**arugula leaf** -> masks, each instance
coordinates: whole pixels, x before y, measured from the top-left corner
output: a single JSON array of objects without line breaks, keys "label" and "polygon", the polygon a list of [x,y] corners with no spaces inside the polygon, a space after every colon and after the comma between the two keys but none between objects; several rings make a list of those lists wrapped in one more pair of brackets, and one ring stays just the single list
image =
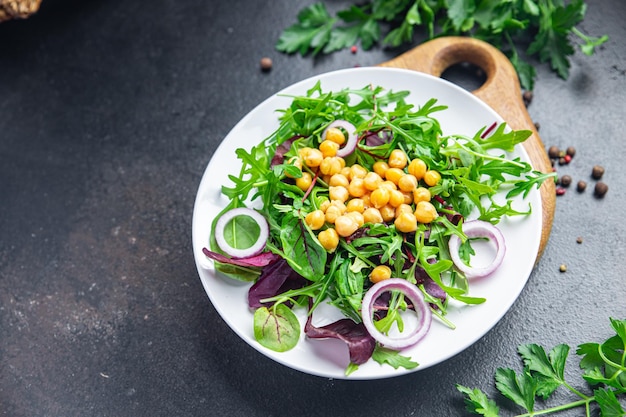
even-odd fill
[{"label": "arugula leaf", "polygon": [[[582,22],[587,7],[583,0],[573,0],[566,6],[562,0],[449,0],[443,1],[421,0],[370,0],[352,4],[347,9],[338,11],[335,18],[329,14],[323,2],[318,2],[301,10],[297,17],[297,23],[285,29],[277,40],[276,49],[282,52],[306,54],[330,53],[353,46],[360,42],[363,49],[367,50],[377,44],[394,47],[412,43],[416,29],[424,29],[427,41],[439,36],[466,35],[489,42],[507,54],[518,74],[522,88],[533,90],[537,70],[529,63],[521,59],[516,49],[525,47],[528,57],[537,56],[541,62],[548,62],[553,70],[563,78],[569,77],[570,57],[576,52],[571,40],[571,34],[581,40],[580,49],[585,55],[592,55],[597,47],[609,40],[606,35],[595,37],[584,34],[575,26]],[[389,30],[386,34],[381,31],[383,26]]]},{"label": "arugula leaf", "polygon": [[416,362],[411,360],[411,358],[402,355],[397,351],[385,348],[378,346],[377,345],[372,355],[372,359],[381,364],[387,364],[391,366],[395,369],[397,369],[401,367],[407,369],[413,369],[420,365]]}]

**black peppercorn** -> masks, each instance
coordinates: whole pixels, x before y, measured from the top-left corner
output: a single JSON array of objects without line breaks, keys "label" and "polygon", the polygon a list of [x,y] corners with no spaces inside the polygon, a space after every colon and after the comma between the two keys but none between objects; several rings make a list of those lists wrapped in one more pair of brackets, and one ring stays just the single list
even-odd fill
[{"label": "black peppercorn", "polygon": [[608,186],[603,182],[597,182],[595,186],[594,191],[594,195],[599,198],[603,198],[607,192],[608,190]]},{"label": "black peppercorn", "polygon": [[604,169],[603,167],[599,165],[595,165],[592,169],[592,174],[591,172],[592,178],[593,178],[597,180],[601,178],[603,178],[602,177],[604,173]]},{"label": "black peppercorn", "polygon": [[263,57],[260,61],[260,66],[262,70],[266,72],[271,70],[273,65],[272,59],[268,57]]},{"label": "black peppercorn", "polygon": [[564,187],[569,187],[570,183],[571,185],[572,180],[571,176],[567,175],[563,175],[560,179],[560,185],[562,185]]},{"label": "black peppercorn", "polygon": [[576,151],[575,147],[571,146],[569,146],[566,150],[566,155],[568,155],[573,158],[575,155]]},{"label": "black peppercorn", "polygon": [[560,157],[560,149],[556,146],[552,145],[548,150],[548,156],[553,159],[556,159]]},{"label": "black peppercorn", "polygon": [[586,188],[587,185],[585,181],[580,180],[577,184],[577,191],[580,192],[584,192]]}]

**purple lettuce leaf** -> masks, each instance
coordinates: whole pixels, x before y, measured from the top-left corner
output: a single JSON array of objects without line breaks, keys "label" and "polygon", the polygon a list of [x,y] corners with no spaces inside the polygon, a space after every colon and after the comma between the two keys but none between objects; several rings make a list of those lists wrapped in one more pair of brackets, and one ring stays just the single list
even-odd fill
[{"label": "purple lettuce leaf", "polygon": [[263,267],[269,264],[279,258],[279,255],[269,252],[264,252],[257,255],[244,258],[230,258],[219,253],[211,251],[204,247],[202,250],[207,257],[221,263],[229,264],[246,267]]},{"label": "purple lettuce leaf", "polygon": [[333,338],[341,340],[347,344],[349,351],[350,362],[359,365],[367,362],[371,357],[376,346],[376,341],[367,331],[365,327],[362,323],[356,323],[350,319],[341,319],[333,323],[320,327],[316,327],[311,324],[311,315],[305,324],[305,334],[311,338]]},{"label": "purple lettuce leaf", "polygon": [[251,308],[257,308],[270,305],[272,303],[262,303],[261,300],[275,296],[289,290],[300,288],[306,285],[307,281],[290,267],[285,259],[279,257],[275,261],[263,268],[262,272],[259,278],[250,288],[248,294],[248,303]]}]

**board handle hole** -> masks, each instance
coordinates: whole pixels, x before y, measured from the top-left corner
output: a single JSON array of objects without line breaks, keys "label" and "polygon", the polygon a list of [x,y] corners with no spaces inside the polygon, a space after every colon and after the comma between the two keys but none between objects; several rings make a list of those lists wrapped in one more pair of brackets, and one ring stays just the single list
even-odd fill
[{"label": "board handle hole", "polygon": [[487,74],[481,67],[473,63],[464,61],[452,65],[446,68],[442,73],[440,77],[457,85],[471,92],[480,88],[487,80]]}]

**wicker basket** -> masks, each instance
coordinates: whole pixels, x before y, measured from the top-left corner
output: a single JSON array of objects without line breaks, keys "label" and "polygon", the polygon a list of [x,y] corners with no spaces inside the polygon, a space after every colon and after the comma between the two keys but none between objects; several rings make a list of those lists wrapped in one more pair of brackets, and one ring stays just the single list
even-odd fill
[{"label": "wicker basket", "polygon": [[39,8],[41,0],[0,0],[0,22],[13,19],[26,18],[36,12]]}]

